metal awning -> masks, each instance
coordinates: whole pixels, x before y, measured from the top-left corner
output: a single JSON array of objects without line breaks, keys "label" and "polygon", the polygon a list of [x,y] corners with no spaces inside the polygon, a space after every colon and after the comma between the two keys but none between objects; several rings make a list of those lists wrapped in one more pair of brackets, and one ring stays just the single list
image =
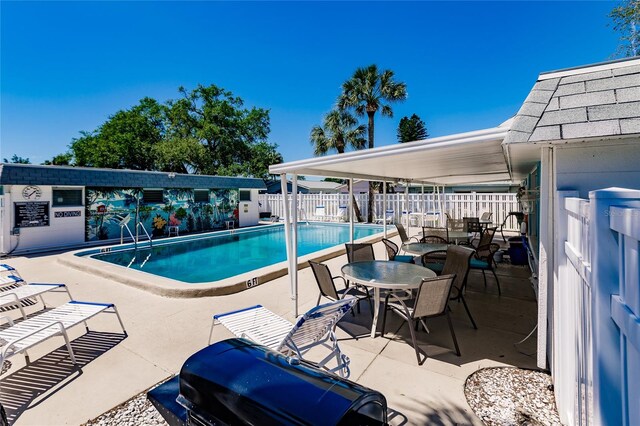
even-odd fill
[{"label": "metal awning", "polygon": [[[298,205],[298,196],[287,196],[287,174],[292,176],[291,184],[292,194],[297,194],[297,178],[301,175],[334,177],[349,179],[349,221],[351,241],[354,233],[353,204],[353,180],[358,179],[374,181],[402,181],[417,184],[433,185],[435,191],[436,186],[512,181],[523,178],[512,174],[509,162],[509,151],[503,149],[502,143],[508,132],[510,121],[499,127],[406,143],[273,165],[269,169],[270,173],[280,175],[284,203],[285,235],[291,290],[291,297],[294,302],[294,314],[298,315],[298,255],[297,251]],[[386,185],[383,185],[383,210],[386,210]],[[384,223],[384,234],[386,237],[386,223]]]},{"label": "metal awning", "polygon": [[378,181],[396,181],[401,180],[434,185],[448,185],[481,183],[513,180],[502,144],[509,128],[505,126],[394,145],[273,165],[269,169],[272,174],[288,174],[350,178]]}]

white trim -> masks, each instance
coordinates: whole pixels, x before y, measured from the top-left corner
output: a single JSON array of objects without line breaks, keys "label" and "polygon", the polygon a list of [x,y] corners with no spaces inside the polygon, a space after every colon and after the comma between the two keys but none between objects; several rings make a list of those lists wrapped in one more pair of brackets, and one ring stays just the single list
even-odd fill
[{"label": "white trim", "polygon": [[554,71],[547,73],[543,73],[539,75],[538,81],[542,81],[550,79],[596,72],[601,71],[617,69],[638,65],[640,65],[640,58],[636,58],[638,59],[624,60],[617,62],[591,65],[580,68]]}]

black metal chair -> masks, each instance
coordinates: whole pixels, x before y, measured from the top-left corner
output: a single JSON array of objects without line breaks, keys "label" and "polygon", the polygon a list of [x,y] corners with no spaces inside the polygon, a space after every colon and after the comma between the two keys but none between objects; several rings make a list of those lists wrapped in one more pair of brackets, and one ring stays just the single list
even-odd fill
[{"label": "black metal chair", "polygon": [[384,238],[383,237],[382,241],[385,246],[388,255],[389,261],[395,261],[407,263],[415,263],[413,256],[407,255],[399,255],[399,247],[395,243],[388,239]]},{"label": "black metal chair", "polygon": [[442,274],[447,255],[447,250],[438,250],[426,253],[421,257],[421,261],[423,266],[433,271],[438,275]]},{"label": "black metal chair", "polygon": [[480,223],[480,219],[477,217],[463,217],[463,230],[466,232],[482,236],[483,228]]},{"label": "black metal chair", "polygon": [[519,225],[524,219],[524,213],[520,212],[509,212],[509,213],[505,218],[500,226],[500,231],[503,241],[507,241],[504,235],[503,230],[507,225],[508,222],[512,216],[515,217]]},{"label": "black metal chair", "polygon": [[500,248],[499,244],[494,243],[482,245],[477,247],[474,257],[471,258],[470,263],[470,268],[481,270],[483,274],[484,284],[486,288],[487,283],[485,271],[491,271],[495,279],[500,296],[501,294],[501,287],[496,273],[494,267],[495,262],[494,257],[495,254]]},{"label": "black metal chair", "polygon": [[[418,365],[422,365],[427,357],[426,353],[417,345],[415,326],[420,322],[427,329],[424,319],[442,316],[446,316],[454,344],[456,354],[460,357],[460,351],[451,320],[448,306],[448,302],[455,278],[454,274],[427,279],[423,279],[417,291],[417,294],[411,306],[392,292],[386,295],[385,302],[385,307],[382,324],[382,336],[385,332],[386,318],[388,309],[393,310],[409,323],[409,328],[413,344],[416,354]],[[420,355],[424,356],[422,361]],[[391,297],[394,301],[390,302]]]},{"label": "black metal chair", "polygon": [[423,237],[420,241],[421,243],[436,244],[449,244],[449,242],[445,238],[434,235],[430,235],[430,236]]},{"label": "black metal chair", "polygon": [[428,237],[436,236],[441,238],[448,242],[449,240],[449,235],[447,227],[430,227],[426,226],[422,228],[423,234],[422,241]]}]

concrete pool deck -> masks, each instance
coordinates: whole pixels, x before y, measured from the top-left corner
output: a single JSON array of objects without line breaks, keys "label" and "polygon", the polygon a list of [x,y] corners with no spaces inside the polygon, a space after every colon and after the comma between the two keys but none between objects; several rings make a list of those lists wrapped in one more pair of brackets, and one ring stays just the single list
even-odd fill
[{"label": "concrete pool deck", "polygon": [[[95,417],[178,372],[186,358],[207,344],[212,315],[258,303],[292,320],[292,303],[289,297],[289,282],[286,276],[237,294],[196,298],[170,298],[151,293],[62,264],[59,255],[7,259],[29,282],[66,282],[75,300],[116,303],[129,334],[125,339],[119,332],[119,325],[113,316],[98,316],[89,322],[92,331],[86,335],[82,327],[71,331],[71,337],[82,371],[74,370],[60,338],[51,340],[30,350],[32,364],[26,367],[23,356],[11,358],[13,365],[0,379],[0,400],[8,411],[10,422],[20,425],[65,424],[80,424]],[[473,330],[461,305],[452,303],[454,325],[462,353],[461,357],[455,356],[444,317],[429,321],[431,334],[419,333],[421,345],[430,357],[421,367],[417,365],[406,327],[392,314],[385,337],[355,339],[350,336],[366,334],[371,321],[366,304],[362,304],[362,313],[353,317],[347,314],[338,331],[343,351],[351,358],[352,380],[380,391],[386,396],[393,416],[392,424],[482,424],[467,405],[463,391],[464,381],[468,375],[480,368],[503,365],[535,368],[535,358],[520,353],[512,346],[533,328],[537,318],[535,297],[527,279],[529,271],[523,267],[501,265],[498,269],[503,294],[500,298],[491,277],[485,290],[480,272],[471,272],[466,298],[480,329]],[[310,268],[299,271],[301,313],[315,305],[318,291]],[[345,255],[325,261],[335,275],[346,261]],[[213,338],[218,341],[232,336],[222,327],[215,327]],[[62,295],[50,295],[46,300],[55,306],[66,301]],[[385,259],[383,244],[375,244],[376,258]],[[532,353],[536,347],[535,340],[524,343],[523,349]],[[31,312],[41,308],[39,304],[26,309]],[[8,312],[15,319],[18,312]]]}]

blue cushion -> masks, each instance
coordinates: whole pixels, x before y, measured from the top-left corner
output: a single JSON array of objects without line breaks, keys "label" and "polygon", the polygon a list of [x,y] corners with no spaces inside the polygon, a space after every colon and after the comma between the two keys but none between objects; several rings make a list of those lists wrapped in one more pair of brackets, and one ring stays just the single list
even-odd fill
[{"label": "blue cushion", "polygon": [[396,255],[394,259],[394,261],[402,262],[407,263],[413,263],[413,256],[407,255]]},{"label": "blue cushion", "polygon": [[437,273],[438,274],[442,272],[444,265],[445,264],[439,263],[428,263],[424,265],[423,266]]},{"label": "blue cushion", "polygon": [[470,267],[476,269],[489,269],[489,264],[485,261],[474,258],[471,258],[470,263]]}]

